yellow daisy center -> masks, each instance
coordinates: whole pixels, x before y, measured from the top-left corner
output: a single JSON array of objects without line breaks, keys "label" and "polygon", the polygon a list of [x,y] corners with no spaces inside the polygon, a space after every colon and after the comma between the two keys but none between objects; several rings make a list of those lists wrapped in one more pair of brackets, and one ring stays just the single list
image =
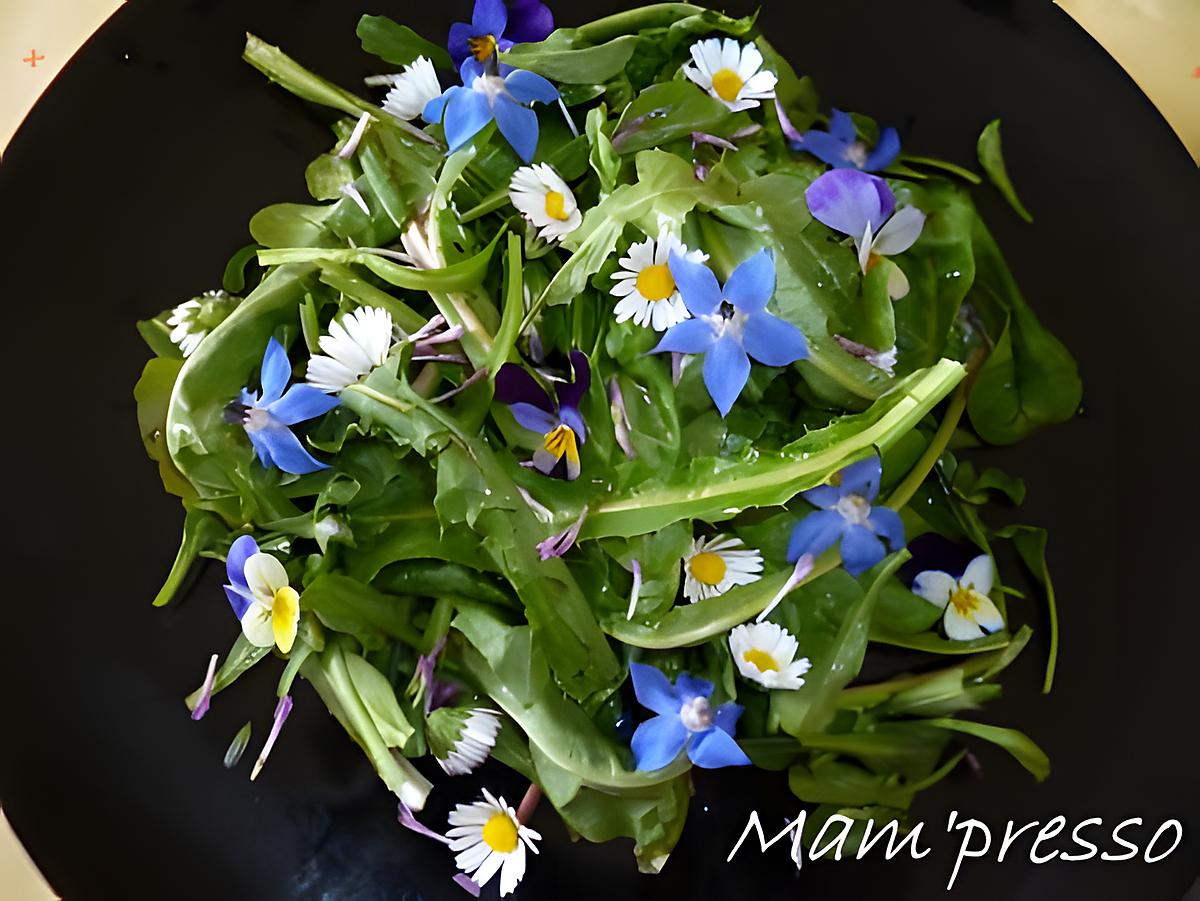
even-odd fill
[{"label": "yellow daisy center", "polygon": [[727,567],[723,558],[717,553],[706,551],[694,555],[688,563],[693,577],[698,581],[706,585],[713,586],[718,584],[724,579]]},{"label": "yellow daisy center", "polygon": [[778,671],[778,666],[774,658],[766,652],[756,648],[745,651],[743,654],[743,659],[754,666],[761,672]]},{"label": "yellow daisy center", "polygon": [[638,291],[646,300],[654,302],[666,299],[673,295],[676,289],[676,284],[668,266],[664,264],[654,264],[643,268],[637,276],[636,287]]},{"label": "yellow daisy center", "polygon": [[714,74],[712,79],[713,91],[723,100],[731,103],[737,100],[740,91],[744,85],[744,81],[736,71],[728,68],[722,68]]},{"label": "yellow daisy center", "polygon": [[560,221],[565,221],[569,215],[565,209],[565,199],[563,193],[552,190],[548,190],[545,196],[545,212],[551,218]]},{"label": "yellow daisy center", "polygon": [[468,50],[477,61],[482,62],[491,57],[495,52],[497,48],[497,42],[494,35],[489,34],[485,35],[468,38]]},{"label": "yellow daisy center", "polygon": [[483,842],[491,849],[496,852],[506,854],[515,850],[518,842],[518,832],[517,825],[507,813],[496,813],[484,824],[481,835]]},{"label": "yellow daisy center", "polygon": [[970,586],[966,587],[960,586],[951,594],[950,601],[958,615],[969,617],[980,607],[980,595]]}]

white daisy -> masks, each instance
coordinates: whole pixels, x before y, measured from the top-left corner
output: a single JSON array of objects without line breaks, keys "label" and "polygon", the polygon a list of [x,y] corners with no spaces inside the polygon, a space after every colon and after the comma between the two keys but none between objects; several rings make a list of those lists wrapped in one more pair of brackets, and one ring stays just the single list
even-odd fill
[{"label": "white daisy", "polygon": [[515,810],[507,805],[502,797],[498,801],[487,789],[483,789],[484,800],[468,805],[457,805],[447,818],[451,828],[447,833],[451,851],[458,852],[454,863],[479,886],[485,885],[496,872],[500,871],[500,896],[504,897],[512,892],[523,877],[526,863],[525,849],[538,853],[534,842],[542,840],[540,834],[518,822]]},{"label": "white daisy", "polygon": [[710,38],[693,44],[690,50],[693,62],[683,66],[684,75],[723,102],[733,112],[759,107],[761,99],[774,98],[777,78],[773,72],[761,70],[763,56],[754,44],[740,45],[734,38]]},{"label": "white daisy", "polygon": [[231,313],[241,299],[220,290],[207,292],[175,307],[165,322],[171,329],[168,340],[180,347],[184,357],[190,356],[210,332]]},{"label": "white daisy", "polygon": [[306,380],[310,385],[328,393],[336,393],[355,383],[385,361],[393,339],[393,321],[389,312],[378,307],[360,307],[337,320],[331,321],[328,335],[320,336],[318,344],[325,354],[312,356],[307,366]]},{"label": "white daisy", "polygon": [[510,200],[520,213],[536,227],[540,229],[539,236],[546,240],[558,240],[578,228],[583,220],[573,193],[563,179],[545,162],[517,168],[510,183]]},{"label": "white daisy", "polygon": [[427,737],[434,757],[443,770],[449,775],[464,775],[478,768],[489,756],[501,727],[498,711],[482,708],[467,708],[441,707],[431,711],[427,718]]},{"label": "white daisy", "polygon": [[663,331],[690,317],[668,265],[670,255],[673,251],[693,262],[706,262],[708,255],[698,250],[690,251],[665,225],[660,231],[657,241],[651,237],[630,246],[628,255],[619,260],[621,268],[611,276],[618,283],[610,290],[613,296],[620,298],[614,309],[618,323],[632,319],[636,325],[650,327],[657,331]]},{"label": "white daisy", "polygon": [[699,600],[724,594],[735,586],[750,584],[760,579],[763,566],[761,553],[755,549],[745,548],[741,539],[723,534],[719,534],[710,538],[698,537],[683,562],[684,576],[684,593],[689,602],[694,603]]},{"label": "white daisy", "polygon": [[739,625],[729,635],[729,647],[738,670],[745,677],[771,689],[799,689],[805,682],[803,677],[811,668],[811,662],[807,657],[795,660],[798,644],[796,638],[780,625],[770,622]]},{"label": "white daisy", "polygon": [[434,98],[441,96],[442,92],[434,67],[430,59],[420,56],[412,63],[404,68],[401,73],[392,77],[391,86],[382,105],[384,111],[403,121],[409,121],[421,115],[427,103]]},{"label": "white daisy", "polygon": [[942,571],[925,571],[917,574],[912,586],[913,593],[945,610],[943,624],[948,637],[953,640],[968,640],[977,639],[1004,628],[1004,619],[989,596],[994,581],[994,568],[991,558],[984,554],[971,560],[961,577],[956,578]]}]

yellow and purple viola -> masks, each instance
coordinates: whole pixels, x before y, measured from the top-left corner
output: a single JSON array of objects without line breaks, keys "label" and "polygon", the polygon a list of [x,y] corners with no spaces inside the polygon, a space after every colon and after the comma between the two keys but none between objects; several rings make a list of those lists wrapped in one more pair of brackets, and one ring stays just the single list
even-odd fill
[{"label": "yellow and purple viola", "polygon": [[224,586],[227,597],[242,627],[243,634],[249,642],[257,647],[277,646],[284,654],[290,652],[296,637],[299,619],[299,594],[291,585],[285,568],[277,558],[260,550],[253,537],[244,534],[232,543],[226,560],[228,583]]},{"label": "yellow and purple viola", "polygon": [[539,0],[475,0],[471,23],[458,22],[452,25],[449,33],[448,50],[456,68],[470,57],[482,63],[498,52],[506,52],[516,43],[531,43],[543,41],[554,29],[554,19],[551,10]]},{"label": "yellow and purple viola", "polygon": [[495,397],[509,407],[519,425],[542,436],[542,445],[534,453],[531,465],[541,473],[571,480],[578,478],[581,469],[579,448],[586,440],[586,425],[578,406],[591,386],[591,371],[587,356],[578,350],[572,350],[569,356],[572,372],[572,381],[555,384],[555,398],[551,397],[526,370],[515,364],[505,364],[497,374],[495,381]]}]

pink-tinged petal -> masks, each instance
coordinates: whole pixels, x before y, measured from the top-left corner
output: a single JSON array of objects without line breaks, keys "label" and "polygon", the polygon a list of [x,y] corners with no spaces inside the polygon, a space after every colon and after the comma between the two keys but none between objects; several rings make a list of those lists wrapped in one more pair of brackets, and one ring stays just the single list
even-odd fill
[{"label": "pink-tinged petal", "polygon": [[293,701],[289,694],[279,699],[274,715],[274,720],[272,728],[261,752],[252,770],[250,777],[251,781],[255,780],[265,764],[269,756],[285,722],[292,709]]},{"label": "pink-tinged petal", "polygon": [[453,877],[453,882],[461,887],[475,898],[479,898],[481,893],[481,886],[465,873],[459,873]]},{"label": "pink-tinged petal", "polygon": [[210,659],[204,681],[199,691],[199,695],[191,712],[191,719],[198,722],[208,711],[212,697],[217,663],[219,658],[219,654],[213,654]]},{"label": "pink-tinged petal", "polygon": [[549,537],[536,545],[540,559],[544,561],[554,557],[561,557],[573,546],[577,538],[588,513],[588,508],[585,504],[579,517],[563,532]]},{"label": "pink-tinged petal", "polygon": [[452,841],[446,836],[435,831],[421,823],[411,809],[404,801],[400,801],[399,805],[398,820],[402,826],[421,835],[449,845]]},{"label": "pink-tinged petal", "polygon": [[799,586],[813,570],[816,561],[812,554],[806,553],[799,557],[789,578],[769,603],[756,618],[755,622],[763,622],[792,590]]}]

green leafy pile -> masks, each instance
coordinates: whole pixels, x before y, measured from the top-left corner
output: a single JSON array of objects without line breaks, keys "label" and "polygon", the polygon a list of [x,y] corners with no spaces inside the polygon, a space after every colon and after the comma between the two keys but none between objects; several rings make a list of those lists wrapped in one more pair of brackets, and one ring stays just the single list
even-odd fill
[{"label": "green leafy pile", "polygon": [[[447,157],[438,125],[419,132],[251,36],[245,59],[291,93],[334,112],[335,150],[344,146],[362,112],[374,116],[352,155],[322,154],[304,173],[314,203],[270,205],[250,221],[253,244],[229,263],[223,287],[244,297],[185,360],[169,336],[168,313],[138,325],[154,353],[135,391],[145,447],[186,512],[182,547],[156,605],[176,595],[197,557],[222,559],[233,539],[247,533],[282,560],[300,593],[300,636],[283,660],[280,697],[303,675],[397,794],[423,779],[406,761],[427,753],[424,712],[407,691],[420,657],[447,638],[437,674],[504,715],[494,756],[539,785],[571,830],[593,841],[632,836],[643,869],[658,870],[681,833],[690,793],[687,757],[653,773],[635,770],[624,725],[636,709],[626,680],[630,660],[711,679],[717,697],[744,705],[737,741],[760,767],[786,771],[791,790],[819,813],[902,820],[915,794],[949,773],[965,752],[951,749],[959,732],[1001,744],[1039,779],[1049,772],[1045,755],[1019,731],[955,718],[1000,693],[996,679],[1030,639],[1028,626],[962,642],[939,634],[940,613],[896,574],[911,554],[902,549],[856,579],[829,552],[774,612],[814,664],[802,689],[768,691],[738,678],[725,636],[764,609],[793,571],[785,556],[790,529],[811,508],[797,495],[872,452],[883,460],[882,502],[901,512],[910,542],[928,532],[990,554],[996,541],[1012,541],[1054,606],[1043,559],[1045,534],[1031,527],[989,528],[981,511],[998,496],[1020,503],[1022,483],[995,470],[977,471],[961,453],[981,443],[1008,444],[1075,413],[1081,394],[1073,360],[1028,307],[969,195],[979,176],[942,161],[904,155],[883,174],[899,198],[928,215],[920,240],[898,259],[912,289],[896,304],[883,297],[838,235],[810,217],[804,191],[827,167],[789,147],[773,107],[735,113],[678,74],[693,41],[715,35],[755,41],[778,78],[778,102],[801,130],[821,120],[815,86],[773,51],[754,23],[674,2],[633,10],[513,48],[502,60],[554,80],[582,133],[576,136],[555,108],[542,110],[538,155],[571,185],[585,218],[559,245],[539,241],[509,205],[509,181],[521,162],[492,124],[465,148]],[[629,243],[657,234],[661,219],[682,221],[685,242],[706,249],[719,276],[764,246],[774,252],[778,280],[771,311],[804,331],[811,356],[785,369],[756,366],[741,399],[725,419],[713,408],[696,365],[674,380],[669,355],[651,355],[655,332],[613,319],[612,274]],[[413,363],[410,343],[342,395],[342,404],[301,432],[330,468],[298,477],[263,467],[223,410],[253,378],[272,336],[301,360],[333,318],[363,305],[383,308],[408,335],[439,314],[461,329],[465,363]],[[530,440],[493,396],[492,379],[505,361],[561,360],[575,347],[589,355],[594,379],[580,407],[590,427],[578,481],[554,480],[522,466]],[[691,605],[680,599],[681,561],[695,536],[716,525],[763,552],[764,578]],[[389,20],[366,16],[359,27],[365,49],[395,67],[438,50]],[[856,680],[873,644],[912,649],[911,665],[882,682]],[[218,692],[272,653],[239,637],[215,677]],[[416,228],[439,265],[419,269],[380,253]],[[536,545],[584,516],[577,544],[562,557],[541,560]],[[993,125],[979,142],[982,166],[1012,198]],[[847,351],[834,335],[874,348],[898,348],[894,376]],[[642,575],[635,615],[627,617],[635,559]],[[736,141],[736,151],[693,141],[694,132]],[[854,117],[864,141],[876,139],[875,122]],[[245,283],[253,259],[265,270],[254,287]],[[353,181],[370,213],[340,190]],[[624,415],[609,400],[613,384],[627,401]],[[631,457],[617,438],[626,417]]]}]

